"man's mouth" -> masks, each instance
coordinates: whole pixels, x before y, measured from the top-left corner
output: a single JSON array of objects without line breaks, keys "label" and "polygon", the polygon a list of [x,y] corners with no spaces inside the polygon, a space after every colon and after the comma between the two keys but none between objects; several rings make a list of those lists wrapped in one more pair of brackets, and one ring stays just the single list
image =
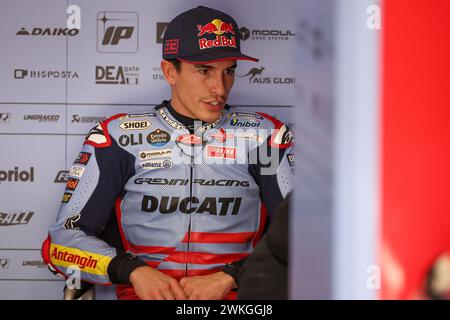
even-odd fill
[{"label": "man's mouth", "polygon": [[214,100],[210,101],[202,101],[202,102],[206,107],[209,111],[218,111],[222,110],[225,104],[224,101],[221,101]]}]

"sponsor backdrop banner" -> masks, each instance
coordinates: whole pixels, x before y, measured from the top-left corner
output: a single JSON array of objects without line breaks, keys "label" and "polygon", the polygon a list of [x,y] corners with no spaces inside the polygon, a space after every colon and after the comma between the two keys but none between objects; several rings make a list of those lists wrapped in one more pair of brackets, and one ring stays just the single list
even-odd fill
[{"label": "sponsor backdrop banner", "polygon": [[[207,5],[229,13],[238,21],[243,50],[259,58],[260,62],[239,62],[235,84],[228,103],[237,106],[245,106],[250,110],[270,113],[291,125],[291,113],[298,101],[295,88],[296,78],[297,13],[294,9],[295,0],[279,1],[274,9],[274,1],[258,1],[242,0],[218,1],[132,0],[128,1],[86,0],[41,0],[37,1],[15,0],[3,0],[0,12],[0,37],[2,45],[0,69],[0,148],[2,156],[0,160],[0,299],[61,299],[64,281],[50,273],[41,261],[40,247],[49,227],[55,220],[67,180],[66,175],[80,149],[86,133],[100,121],[119,112],[144,111],[170,97],[170,91],[160,69],[162,35],[168,22],[179,13],[197,5]],[[101,288],[96,298],[114,298],[112,291]]]}]

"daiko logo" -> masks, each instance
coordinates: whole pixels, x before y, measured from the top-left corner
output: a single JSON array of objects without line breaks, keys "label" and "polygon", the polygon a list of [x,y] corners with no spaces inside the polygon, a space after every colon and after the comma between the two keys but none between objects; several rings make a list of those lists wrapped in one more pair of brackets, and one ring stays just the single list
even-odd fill
[{"label": "daiko logo", "polygon": [[40,27],[35,27],[31,29],[27,29],[26,27],[22,27],[16,34],[16,35],[23,36],[74,36],[78,35],[79,31],[79,29],[73,28],[74,29],[62,28]]},{"label": "daiko logo", "polygon": [[138,50],[138,12],[123,12],[101,11],[97,15],[97,50],[101,53],[136,53]]}]

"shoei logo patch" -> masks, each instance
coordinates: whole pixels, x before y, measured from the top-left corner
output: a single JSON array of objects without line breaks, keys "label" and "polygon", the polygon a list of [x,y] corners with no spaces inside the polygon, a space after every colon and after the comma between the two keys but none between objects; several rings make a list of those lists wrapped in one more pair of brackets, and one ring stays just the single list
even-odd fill
[{"label": "shoei logo patch", "polygon": [[51,260],[54,265],[65,267],[70,267],[74,265],[78,266],[82,271],[89,273],[103,276],[107,276],[107,268],[111,259],[110,257],[97,254],[82,250],[71,248],[66,247],[59,245],[52,244],[50,248]]},{"label": "shoei logo patch", "polygon": [[147,120],[143,120],[141,121],[135,120],[137,121],[129,121],[123,122],[120,124],[120,128],[125,131],[134,130],[144,130],[150,127],[151,126],[151,122]]},{"label": "shoei logo patch", "polygon": [[210,22],[204,25],[197,25],[198,33],[198,38],[206,34],[215,34],[217,38],[211,39],[203,38],[199,39],[199,47],[201,50],[216,47],[232,47],[236,48],[236,38],[233,36],[230,39],[222,34],[230,33],[235,36],[235,32],[231,23],[226,23],[219,19],[215,19]]}]

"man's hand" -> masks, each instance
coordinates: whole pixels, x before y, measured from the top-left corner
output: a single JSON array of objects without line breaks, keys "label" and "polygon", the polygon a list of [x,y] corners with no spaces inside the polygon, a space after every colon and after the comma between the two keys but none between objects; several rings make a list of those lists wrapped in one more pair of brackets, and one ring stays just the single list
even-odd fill
[{"label": "man's hand", "polygon": [[138,297],[143,300],[184,300],[188,298],[180,285],[175,279],[157,270],[150,267],[143,266],[135,269],[130,275],[129,279]]},{"label": "man's hand", "polygon": [[209,275],[201,276],[185,277],[180,280],[180,284],[184,291],[187,295],[189,300],[219,300],[223,298],[228,294],[230,290],[237,287],[237,286],[233,278],[229,275],[221,271]]}]

